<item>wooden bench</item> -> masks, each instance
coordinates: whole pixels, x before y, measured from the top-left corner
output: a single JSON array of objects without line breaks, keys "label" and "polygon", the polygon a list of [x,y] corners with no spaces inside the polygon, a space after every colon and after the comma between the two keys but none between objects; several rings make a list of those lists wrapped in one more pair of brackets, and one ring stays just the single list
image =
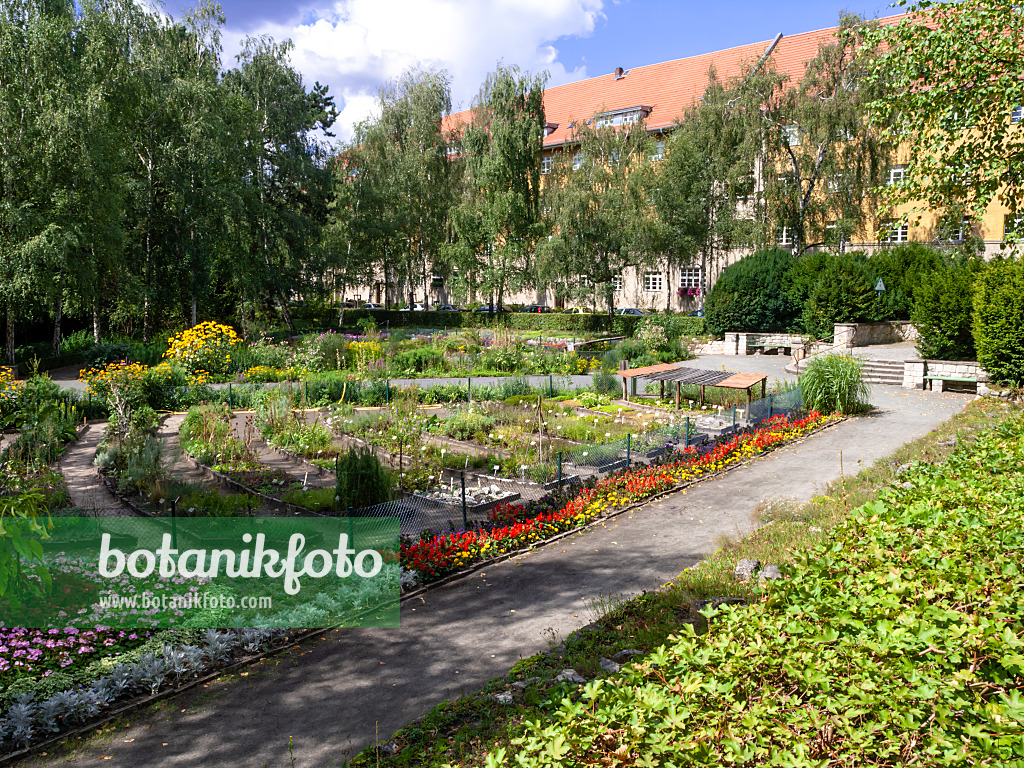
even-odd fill
[{"label": "wooden bench", "polygon": [[972,383],[976,386],[978,382],[976,377],[964,377],[948,376],[926,375],[923,377],[928,389],[934,389],[934,382],[939,382],[939,392],[945,391],[945,382],[962,383]]}]

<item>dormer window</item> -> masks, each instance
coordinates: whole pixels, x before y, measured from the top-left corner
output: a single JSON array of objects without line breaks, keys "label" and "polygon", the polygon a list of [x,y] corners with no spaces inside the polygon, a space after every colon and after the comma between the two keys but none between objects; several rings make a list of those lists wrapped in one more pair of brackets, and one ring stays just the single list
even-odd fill
[{"label": "dormer window", "polygon": [[637,106],[624,109],[611,111],[600,114],[595,119],[597,128],[609,126],[618,126],[634,124],[647,117],[653,109],[651,107],[643,106]]},{"label": "dormer window", "polygon": [[554,131],[558,129],[559,125],[558,123],[547,122],[549,123],[545,123],[543,136],[546,137],[551,135]]}]

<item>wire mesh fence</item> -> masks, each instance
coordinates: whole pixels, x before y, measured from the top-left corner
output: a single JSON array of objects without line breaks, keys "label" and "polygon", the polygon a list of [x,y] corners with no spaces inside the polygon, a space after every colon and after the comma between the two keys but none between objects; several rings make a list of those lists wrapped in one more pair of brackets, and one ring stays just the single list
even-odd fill
[{"label": "wire mesh fence", "polygon": [[[543,460],[519,467],[490,467],[482,469],[456,469],[406,457],[400,464],[385,460],[399,475],[400,497],[384,503],[359,508],[339,507],[288,513],[336,517],[398,518],[402,535],[416,537],[450,531],[477,529],[500,521],[502,505],[535,502],[571,485],[654,460],[678,448],[703,444],[780,415],[788,416],[804,408],[800,390],[795,389],[702,417],[667,415],[668,422],[639,434],[628,434],[624,439],[553,452]],[[86,516],[129,516],[135,513],[125,507],[112,507],[71,511]],[[161,515],[170,518],[181,516],[182,510],[168,504]],[[262,515],[258,509],[251,514]]]}]

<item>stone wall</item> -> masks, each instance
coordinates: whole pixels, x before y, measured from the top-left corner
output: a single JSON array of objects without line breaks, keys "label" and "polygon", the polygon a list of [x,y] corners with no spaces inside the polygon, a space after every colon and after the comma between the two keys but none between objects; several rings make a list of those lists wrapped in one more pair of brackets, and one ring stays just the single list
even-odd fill
[{"label": "stone wall", "polygon": [[904,376],[903,387],[909,389],[928,389],[930,384],[933,390],[944,391],[946,385],[954,382],[928,381],[924,380],[926,375],[976,379],[979,385],[987,383],[989,379],[986,373],[977,362],[967,361],[915,360],[907,360],[904,364]]},{"label": "stone wall", "polygon": [[747,355],[766,352],[770,353],[782,350],[784,354],[794,354],[795,350],[803,347],[807,337],[793,334],[775,333],[725,333],[723,355]]},{"label": "stone wall", "polygon": [[877,344],[888,344],[916,340],[919,335],[913,325],[906,321],[891,321],[875,323],[838,323],[834,325],[834,344],[848,348],[859,347]]}]

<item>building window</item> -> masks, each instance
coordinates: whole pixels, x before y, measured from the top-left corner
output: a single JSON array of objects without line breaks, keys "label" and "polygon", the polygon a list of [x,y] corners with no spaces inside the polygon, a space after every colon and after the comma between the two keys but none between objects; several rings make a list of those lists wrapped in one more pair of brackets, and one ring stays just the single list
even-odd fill
[{"label": "building window", "polygon": [[1016,214],[1006,214],[1004,217],[1004,239],[1015,239],[1021,233],[1024,222],[1024,216]]},{"label": "building window", "polygon": [[836,221],[831,221],[826,223],[824,237],[824,242],[829,245],[840,245],[845,239]]},{"label": "building window", "polygon": [[664,159],[665,141],[656,141],[654,150],[649,159],[654,162]]},{"label": "building window", "polygon": [[887,184],[892,185],[897,185],[902,183],[904,179],[907,166],[905,165],[897,165],[890,168]]},{"label": "building window", "polygon": [[624,285],[623,277],[620,273],[619,275],[612,275],[612,286],[614,291],[623,291]]},{"label": "building window", "polygon": [[607,167],[614,167],[618,166],[620,158],[619,152],[613,149],[609,154],[607,160]]},{"label": "building window", "polygon": [[793,246],[793,233],[792,229],[786,226],[783,226],[777,231],[776,244],[780,246]]},{"label": "building window", "polygon": [[453,142],[449,142],[446,147],[446,155],[450,157],[458,154],[458,148],[457,144]]},{"label": "building window", "polygon": [[970,218],[965,217],[957,224],[951,223],[947,225],[946,229],[947,239],[951,242],[962,242],[972,234],[972,224]]},{"label": "building window", "polygon": [[829,194],[836,194],[841,190],[843,183],[843,174],[839,173],[828,178],[827,185],[827,190]]},{"label": "building window", "polygon": [[585,275],[579,275],[579,284],[581,288],[590,288],[592,284],[591,283],[589,276]]},{"label": "building window", "polygon": [[1012,109],[1011,114],[1011,124],[1016,124],[1021,122],[1024,118],[1024,106],[1017,106]]},{"label": "building window", "polygon": [[596,118],[596,127],[599,128],[610,126],[619,126],[633,124],[637,122],[641,119],[641,110],[637,109],[629,111],[617,113],[610,113],[601,115]]},{"label": "building window", "polygon": [[663,275],[659,272],[647,272],[644,274],[643,287],[645,292],[660,292],[664,290],[663,285]]},{"label": "building window", "polygon": [[573,154],[573,170],[579,170],[582,166],[584,161],[582,152],[578,151]]},{"label": "building window", "polygon": [[550,174],[552,170],[553,166],[553,156],[545,156],[541,158],[541,167],[540,169],[542,174]]},{"label": "building window", "polygon": [[903,243],[908,241],[909,225],[905,222],[898,222],[894,220],[889,220],[880,224],[878,235],[878,243]]},{"label": "building window", "polygon": [[801,139],[799,126],[795,124],[782,126],[782,139],[784,144],[788,146],[799,146],[801,143]]},{"label": "building window", "polygon": [[696,267],[684,267],[680,269],[680,283],[679,287],[683,289],[700,289],[702,284],[702,268],[698,266]]},{"label": "building window", "polygon": [[545,215],[549,215],[552,213],[552,209],[550,206],[546,206],[542,208],[542,214]]}]

